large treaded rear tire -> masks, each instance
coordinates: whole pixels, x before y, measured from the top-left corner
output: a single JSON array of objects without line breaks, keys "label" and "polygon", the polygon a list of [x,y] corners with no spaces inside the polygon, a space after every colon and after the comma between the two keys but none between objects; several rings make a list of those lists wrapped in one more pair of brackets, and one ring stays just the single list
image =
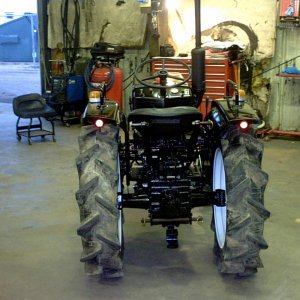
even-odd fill
[{"label": "large treaded rear tire", "polygon": [[92,126],[84,126],[78,139],[79,143],[80,154],[76,160],[77,167],[79,178],[79,189],[76,194],[76,198],[80,211],[80,219],[81,223],[77,231],[78,235],[82,238],[83,251],[80,260],[85,263],[85,270],[86,274],[91,275],[101,274],[103,278],[123,277],[123,240],[122,229],[123,217],[122,212],[117,208],[118,178],[118,144],[119,130],[117,126],[111,125],[106,125],[100,130]]},{"label": "large treaded rear tire", "polygon": [[221,140],[221,144],[220,149],[223,156],[226,186],[226,229],[225,244],[220,246],[216,233],[215,217],[213,214],[212,229],[215,233],[215,242],[213,250],[216,256],[218,268],[221,273],[227,273],[236,274],[239,276],[248,276],[257,272],[257,268],[264,267],[259,255],[260,249],[267,249],[268,245],[263,236],[264,222],[270,215],[269,211],[264,208],[264,193],[268,180],[268,175],[261,170],[261,163],[263,151],[263,145],[254,137],[249,134],[243,133],[235,129],[229,129]]}]

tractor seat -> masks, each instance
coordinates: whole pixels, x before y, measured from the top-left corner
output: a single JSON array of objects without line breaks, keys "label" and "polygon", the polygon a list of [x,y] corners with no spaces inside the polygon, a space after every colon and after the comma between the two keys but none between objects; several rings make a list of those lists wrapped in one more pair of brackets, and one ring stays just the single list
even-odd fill
[{"label": "tractor seat", "polygon": [[202,114],[197,108],[188,106],[176,106],[178,107],[162,108],[142,108],[133,110],[128,116],[128,121],[131,122],[131,126],[138,130],[142,134],[159,136],[164,135],[176,135],[186,133],[191,131],[195,129],[195,121],[202,121]]},{"label": "tractor seat", "polygon": [[19,96],[13,99],[13,108],[15,115],[21,118],[31,118],[42,117],[46,118],[55,116],[57,114],[56,113],[51,107],[46,104],[46,101],[41,95],[34,93],[30,94],[28,94]]}]

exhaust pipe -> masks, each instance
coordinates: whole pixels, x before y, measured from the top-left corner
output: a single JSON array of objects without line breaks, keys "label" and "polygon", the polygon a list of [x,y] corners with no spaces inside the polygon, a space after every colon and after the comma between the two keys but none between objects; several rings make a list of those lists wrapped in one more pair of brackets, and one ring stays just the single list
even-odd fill
[{"label": "exhaust pipe", "polygon": [[203,96],[205,92],[205,50],[201,46],[201,0],[195,0],[195,44],[196,48],[193,49],[191,53],[192,59],[192,91],[196,98],[197,107],[200,106]]},{"label": "exhaust pipe", "polygon": [[196,0],[194,1],[195,13],[195,35],[196,41],[195,39],[196,48],[200,48],[201,46],[201,0]]}]

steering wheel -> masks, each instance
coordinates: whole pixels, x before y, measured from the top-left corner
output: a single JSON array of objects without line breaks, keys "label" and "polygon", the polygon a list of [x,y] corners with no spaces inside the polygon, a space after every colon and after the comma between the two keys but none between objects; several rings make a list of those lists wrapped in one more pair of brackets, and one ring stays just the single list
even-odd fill
[{"label": "steering wheel", "polygon": [[[166,57],[168,58],[160,57],[158,58],[153,58],[145,61],[140,64],[136,69],[134,74],[134,78],[142,85],[151,88],[163,89],[170,88],[174,88],[182,85],[189,81],[191,77],[192,73],[191,68],[184,62],[174,58]],[[156,72],[152,75],[147,77],[141,78],[139,74],[142,70],[145,65],[155,63],[153,62],[159,63],[162,65],[161,69]],[[185,78],[180,77],[169,74],[171,69],[167,69],[166,62],[171,62],[172,64],[176,64],[184,67],[182,71],[188,71],[188,76]],[[180,81],[171,85],[167,85],[167,79],[169,78],[174,79]],[[159,79],[160,84],[149,83],[145,81]]]}]

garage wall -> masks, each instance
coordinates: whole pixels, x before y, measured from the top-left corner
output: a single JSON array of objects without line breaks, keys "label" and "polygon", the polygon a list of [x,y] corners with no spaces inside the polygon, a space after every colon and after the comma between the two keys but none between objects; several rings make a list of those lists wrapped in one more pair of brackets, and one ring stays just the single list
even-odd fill
[{"label": "garage wall", "polygon": [[[141,14],[139,3],[133,0],[127,1],[98,0],[94,1],[87,0],[85,1],[79,1],[80,5],[79,15],[80,13],[80,42],[79,47],[90,47],[96,42],[103,41],[120,44],[124,47],[142,47],[145,40],[147,17],[145,14]],[[56,48],[58,43],[62,43],[63,32],[61,18],[61,6],[62,0],[50,0],[48,6],[48,45],[51,49]],[[73,21],[75,17],[75,12],[74,1],[69,1],[68,16],[68,27],[71,33]]]},{"label": "garage wall", "polygon": [[[270,105],[268,114],[268,118],[271,128],[276,129],[290,131],[300,131],[300,79],[291,77],[290,78],[286,78],[275,76],[287,67],[294,66],[300,71],[300,57],[293,60],[291,59],[300,55],[299,47],[300,41],[300,28],[278,28],[277,33],[276,48],[275,55],[272,62],[272,66],[274,69],[264,75],[267,79],[269,77],[271,90],[270,95]],[[282,64],[287,61],[289,61],[285,64]]]},{"label": "garage wall", "polygon": [[[252,43],[253,50],[251,54],[254,60],[259,60],[263,58],[273,56],[274,50],[274,41],[276,26],[277,0],[260,1],[238,0],[229,0],[225,1],[213,0],[201,0],[201,16],[202,42],[204,43],[213,39],[237,41],[241,42],[248,46]],[[178,5],[177,10],[169,11],[169,21],[171,32],[173,39],[176,44],[178,52],[186,52],[193,48],[195,44],[194,36],[195,32],[194,25],[194,0],[186,0],[184,1],[177,1]],[[253,40],[249,40],[249,34],[247,32],[257,36],[257,41]],[[219,31],[223,27],[223,32]],[[220,36],[216,37],[217,33]]]}]

